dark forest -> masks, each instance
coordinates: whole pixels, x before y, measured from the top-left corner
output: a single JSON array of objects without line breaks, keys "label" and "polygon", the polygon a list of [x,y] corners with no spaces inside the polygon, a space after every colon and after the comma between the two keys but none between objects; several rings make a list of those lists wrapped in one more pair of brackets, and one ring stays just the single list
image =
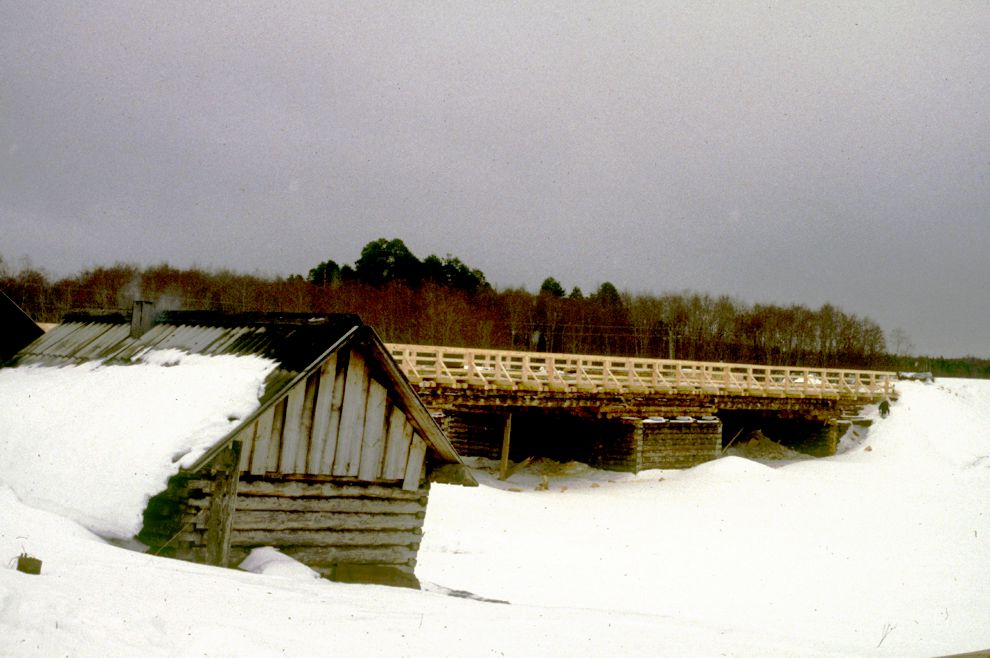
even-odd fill
[{"label": "dark forest", "polygon": [[339,265],[331,259],[315,265],[308,273],[282,277],[198,269],[179,269],[166,264],[144,267],[121,263],[88,269],[75,276],[55,280],[29,265],[15,269],[0,259],[0,288],[38,322],[55,323],[68,311],[128,309],[135,299],[155,300],[159,308],[171,310],[356,313],[388,342],[556,352],[816,367],[845,367],[934,371],[936,375],[990,377],[990,360],[919,357],[906,352],[902,343],[889,348],[882,328],[873,320],[845,312],[829,303],[814,310],[800,305],[748,304],[733,298],[686,291],[656,295],[621,292],[607,280],[587,293],[575,287],[569,291],[553,277],[547,277],[535,293],[519,288],[495,289],[480,272],[453,256],[416,258],[399,239],[368,242],[354,264]]}]

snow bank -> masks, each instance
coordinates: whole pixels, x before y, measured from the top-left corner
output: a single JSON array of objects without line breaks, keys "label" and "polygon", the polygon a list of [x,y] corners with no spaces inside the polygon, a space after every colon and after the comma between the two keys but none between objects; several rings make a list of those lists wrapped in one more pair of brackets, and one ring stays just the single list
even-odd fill
[{"label": "snow bank", "polygon": [[129,365],[90,364],[64,367],[29,367],[0,369],[0,483],[6,484],[27,504],[72,518],[103,537],[131,538],[140,530],[146,499],[165,488],[169,476],[192,463],[257,407],[264,382],[276,363],[254,356],[195,356],[175,350],[150,351]]},{"label": "snow bank", "polygon": [[321,577],[319,573],[302,563],[280,552],[276,547],[260,547],[252,550],[246,558],[238,565],[239,569],[253,573],[307,580],[319,579]]},{"label": "snow bank", "polygon": [[255,574],[160,559],[104,545],[73,521],[23,505],[9,488],[0,487],[0,567],[25,549],[45,561],[41,577],[0,569],[0,655],[147,656],[201,655],[320,656],[331,653],[369,656],[612,655],[635,656],[931,656],[990,649],[990,519],[985,502],[990,494],[990,382],[941,381],[936,385],[898,383],[901,396],[887,419],[878,419],[843,456],[768,466],[733,457],[684,471],[654,470],[633,474],[598,471],[576,464],[532,463],[501,483],[490,472],[478,471],[479,488],[433,485],[417,573],[429,592],[314,580],[262,549]]},{"label": "snow bank", "polygon": [[[546,485],[534,488],[530,475],[467,491],[439,485],[433,487],[417,573],[424,580],[523,605],[619,609],[679,620],[701,620],[741,634],[751,631],[778,634],[780,643],[806,647],[793,655],[860,654],[876,651],[896,655],[936,655],[990,647],[990,632],[985,613],[990,607],[990,516],[984,503],[990,495],[990,382],[953,380],[930,386],[918,383],[898,383],[901,396],[886,420],[871,411],[872,426],[852,451],[834,458],[801,460],[774,467],[730,456],[685,471],[655,470],[635,474],[609,474],[607,481],[552,475]],[[713,644],[699,635],[696,654],[718,653]],[[753,646],[735,648],[734,654],[761,655]]]}]

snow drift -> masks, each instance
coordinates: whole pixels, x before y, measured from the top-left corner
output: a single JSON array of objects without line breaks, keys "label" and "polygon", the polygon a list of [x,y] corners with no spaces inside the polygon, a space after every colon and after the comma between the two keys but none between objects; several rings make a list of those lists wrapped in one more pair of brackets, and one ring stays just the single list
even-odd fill
[{"label": "snow drift", "polygon": [[276,363],[256,356],[197,356],[174,350],[149,351],[132,364],[106,365],[98,363],[61,367],[30,366],[0,370],[0,480],[10,486],[25,503],[72,518],[101,536],[129,539],[140,531],[143,511],[148,499],[166,487],[169,476],[193,462],[258,407],[265,379]]},{"label": "snow drift", "polygon": [[[5,562],[25,549],[45,560],[40,577],[0,568],[0,655],[325,655],[333,653],[379,656],[561,655],[930,656],[990,648],[990,511],[990,382],[947,380],[931,384],[900,382],[901,397],[886,420],[870,412],[874,425],[833,458],[781,463],[726,458],[684,471],[647,471],[636,475],[605,472],[575,464],[551,467],[537,462],[503,482],[481,469],[477,488],[434,485],[417,574],[428,592],[311,580],[304,571],[263,550],[252,573],[163,560],[106,545],[69,517],[37,509],[40,496],[26,504],[12,473],[0,472],[0,556]],[[54,462],[51,476],[37,470],[38,486],[73,514],[60,490],[72,467]]]}]

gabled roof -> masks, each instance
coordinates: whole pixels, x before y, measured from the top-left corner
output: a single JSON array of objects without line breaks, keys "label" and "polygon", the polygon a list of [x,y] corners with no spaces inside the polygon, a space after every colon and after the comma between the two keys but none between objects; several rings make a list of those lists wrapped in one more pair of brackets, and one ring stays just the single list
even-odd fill
[{"label": "gabled roof", "polygon": [[198,470],[246,426],[277,401],[285,391],[311,374],[330,355],[348,346],[364,350],[370,366],[396,392],[412,422],[440,462],[461,463],[460,458],[419,398],[375,332],[354,314],[315,315],[311,314],[259,313],[233,314],[193,311],[176,311],[159,313],[145,332],[132,328],[132,319],[121,313],[67,315],[63,322],[17,353],[11,363],[15,365],[64,365],[100,361],[108,363],[128,363],[148,350],[175,349],[194,354],[213,355],[257,355],[273,360],[279,364],[266,381],[259,408],[219,441],[188,470]]}]

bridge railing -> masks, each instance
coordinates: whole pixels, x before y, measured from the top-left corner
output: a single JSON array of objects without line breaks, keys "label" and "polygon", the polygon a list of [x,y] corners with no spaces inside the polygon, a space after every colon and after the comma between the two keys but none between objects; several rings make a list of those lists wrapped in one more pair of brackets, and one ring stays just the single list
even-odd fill
[{"label": "bridge railing", "polygon": [[388,348],[410,381],[422,387],[438,386],[460,388],[602,393],[607,392],[655,394],[672,393],[702,393],[783,397],[876,398],[893,396],[896,377],[894,372],[773,366],[673,360],[509,351],[400,344],[389,344]]}]

